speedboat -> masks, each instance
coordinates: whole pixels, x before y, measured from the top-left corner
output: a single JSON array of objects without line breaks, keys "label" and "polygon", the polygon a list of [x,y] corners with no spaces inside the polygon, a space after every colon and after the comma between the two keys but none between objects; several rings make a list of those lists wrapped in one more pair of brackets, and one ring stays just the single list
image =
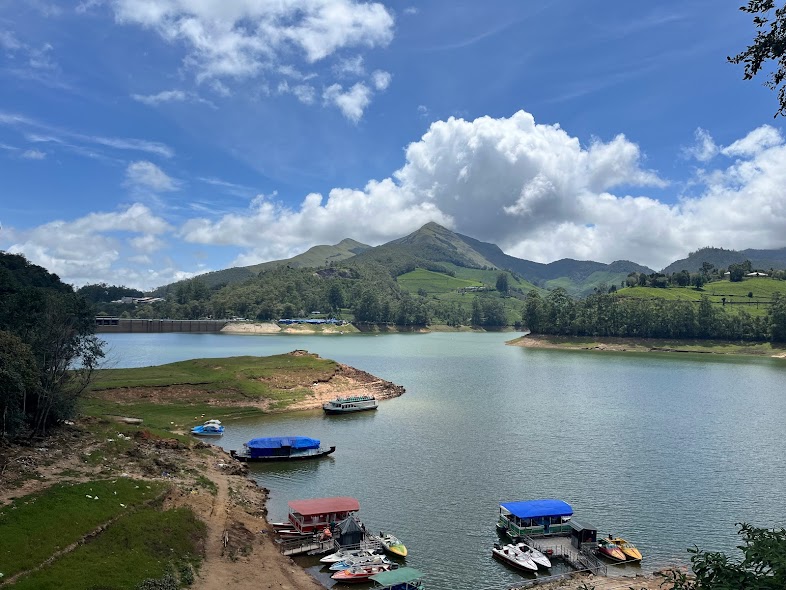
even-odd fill
[{"label": "speedboat", "polygon": [[642,555],[638,549],[631,543],[622,538],[619,537],[612,539],[612,542],[618,546],[625,556],[627,561],[639,561],[642,559]]},{"label": "speedboat", "polygon": [[406,546],[396,537],[388,533],[380,532],[379,539],[386,551],[394,555],[401,557],[406,557],[408,553]]},{"label": "speedboat", "polygon": [[539,566],[546,568],[550,568],[552,564],[548,557],[540,551],[524,543],[518,543],[515,547],[521,552],[527,555]]},{"label": "speedboat", "polygon": [[358,557],[370,556],[376,553],[373,550],[367,549],[361,550],[353,550],[355,551],[340,550],[334,553],[325,556],[320,559],[320,563],[330,564],[339,562]]},{"label": "speedboat", "polygon": [[224,427],[216,420],[210,420],[203,424],[192,428],[190,433],[200,436],[222,436],[224,432]]},{"label": "speedboat", "polygon": [[380,565],[357,566],[337,572],[330,577],[336,581],[349,583],[366,582],[371,576],[392,569],[391,565],[384,564]]},{"label": "speedboat", "polygon": [[522,551],[518,550],[516,546],[511,544],[501,546],[495,543],[492,549],[493,556],[501,560],[516,569],[535,572],[539,568],[528,554]]},{"label": "speedboat", "polygon": [[598,553],[604,557],[617,562],[624,562],[627,558],[619,546],[610,539],[602,539],[598,541]]},{"label": "speedboat", "polygon": [[343,570],[358,566],[377,565],[391,565],[394,563],[386,557],[381,555],[368,555],[359,557],[351,558],[331,564],[329,569],[335,571]]}]

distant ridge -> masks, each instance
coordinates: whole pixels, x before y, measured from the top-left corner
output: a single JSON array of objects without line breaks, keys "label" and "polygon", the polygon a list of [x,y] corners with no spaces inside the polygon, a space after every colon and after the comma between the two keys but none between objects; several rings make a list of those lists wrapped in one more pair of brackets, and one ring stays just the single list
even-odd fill
[{"label": "distant ridge", "polygon": [[749,249],[738,251],[714,247],[705,247],[689,254],[687,258],[676,261],[664,268],[661,272],[669,274],[686,270],[690,272],[698,272],[705,261],[718,269],[728,268],[729,264],[735,264],[750,260],[753,268],[765,270],[786,268],[786,248],[776,249]]}]

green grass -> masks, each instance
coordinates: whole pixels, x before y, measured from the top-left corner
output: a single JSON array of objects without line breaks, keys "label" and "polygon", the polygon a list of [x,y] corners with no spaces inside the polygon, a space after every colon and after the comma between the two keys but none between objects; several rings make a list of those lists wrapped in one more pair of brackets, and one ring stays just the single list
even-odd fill
[{"label": "green grass", "polygon": [[482,282],[475,280],[457,278],[441,273],[434,272],[420,268],[418,268],[413,271],[399,276],[396,280],[402,288],[411,293],[416,294],[422,289],[431,294],[441,294],[453,292],[461,288],[483,286]]},{"label": "green grass", "polygon": [[[737,282],[731,282],[727,280],[711,282],[705,285],[700,292],[692,287],[672,287],[663,289],[651,287],[634,287],[622,289],[617,292],[618,296],[635,298],[675,300],[700,301],[703,296],[707,296],[712,303],[723,307],[722,298],[726,299],[725,309],[730,313],[735,313],[741,310],[746,310],[751,316],[761,316],[766,314],[769,307],[768,303],[776,293],[786,296],[786,281],[780,281],[769,278],[752,278]],[[752,293],[753,297],[748,297],[748,293]]]},{"label": "green grass", "polygon": [[[163,429],[190,427],[206,418],[233,419],[260,415],[262,410],[250,404],[266,402],[271,410],[282,409],[310,394],[310,386],[315,382],[329,379],[335,373],[336,363],[331,360],[316,358],[310,355],[296,356],[285,354],[267,357],[236,357],[212,359],[198,359],[157,366],[129,369],[107,369],[98,371],[89,391],[82,403],[82,412],[87,415],[126,415],[143,418],[145,425]],[[125,389],[143,388],[130,395]]]},{"label": "green grass", "polygon": [[98,536],[35,573],[23,578],[12,587],[18,590],[58,590],[64,588],[71,590],[132,590],[146,578],[160,578],[171,566],[176,569],[185,564],[197,564],[205,534],[205,527],[187,507],[163,512],[153,509],[142,509],[119,520]]},{"label": "green grass", "polygon": [[163,484],[146,482],[123,478],[112,480],[102,480],[70,485],[58,484],[40,493],[19,498],[0,509],[0,570],[6,577],[31,568],[41,563],[53,553],[73,543],[102,524],[157,496],[165,488]]}]

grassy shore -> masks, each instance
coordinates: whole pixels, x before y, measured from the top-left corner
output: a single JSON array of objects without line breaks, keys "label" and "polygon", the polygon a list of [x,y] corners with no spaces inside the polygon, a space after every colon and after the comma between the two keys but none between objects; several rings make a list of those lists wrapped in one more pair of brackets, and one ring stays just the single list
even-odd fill
[{"label": "grassy shore", "polygon": [[629,352],[653,352],[698,353],[786,358],[786,346],[763,342],[733,342],[710,340],[689,340],[577,337],[542,335],[527,335],[507,342],[508,345],[532,348]]}]

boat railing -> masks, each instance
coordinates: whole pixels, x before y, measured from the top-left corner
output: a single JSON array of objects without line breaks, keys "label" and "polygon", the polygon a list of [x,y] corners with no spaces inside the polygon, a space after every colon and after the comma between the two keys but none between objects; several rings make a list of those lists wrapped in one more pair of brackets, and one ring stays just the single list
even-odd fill
[{"label": "boat railing", "polygon": [[380,540],[375,536],[371,535],[367,535],[366,539],[365,539],[359,543],[346,545],[341,545],[336,539],[336,550],[356,551],[357,550],[369,550],[374,551],[383,549],[383,546]]},{"label": "boat railing", "polygon": [[568,545],[557,543],[549,545],[547,536],[538,535],[538,539],[528,536],[524,536],[523,539],[526,544],[536,548],[542,552],[560,558],[566,562],[577,571],[583,571],[590,572],[596,575],[607,575],[607,566],[595,555],[586,549],[576,550],[572,545]]}]

